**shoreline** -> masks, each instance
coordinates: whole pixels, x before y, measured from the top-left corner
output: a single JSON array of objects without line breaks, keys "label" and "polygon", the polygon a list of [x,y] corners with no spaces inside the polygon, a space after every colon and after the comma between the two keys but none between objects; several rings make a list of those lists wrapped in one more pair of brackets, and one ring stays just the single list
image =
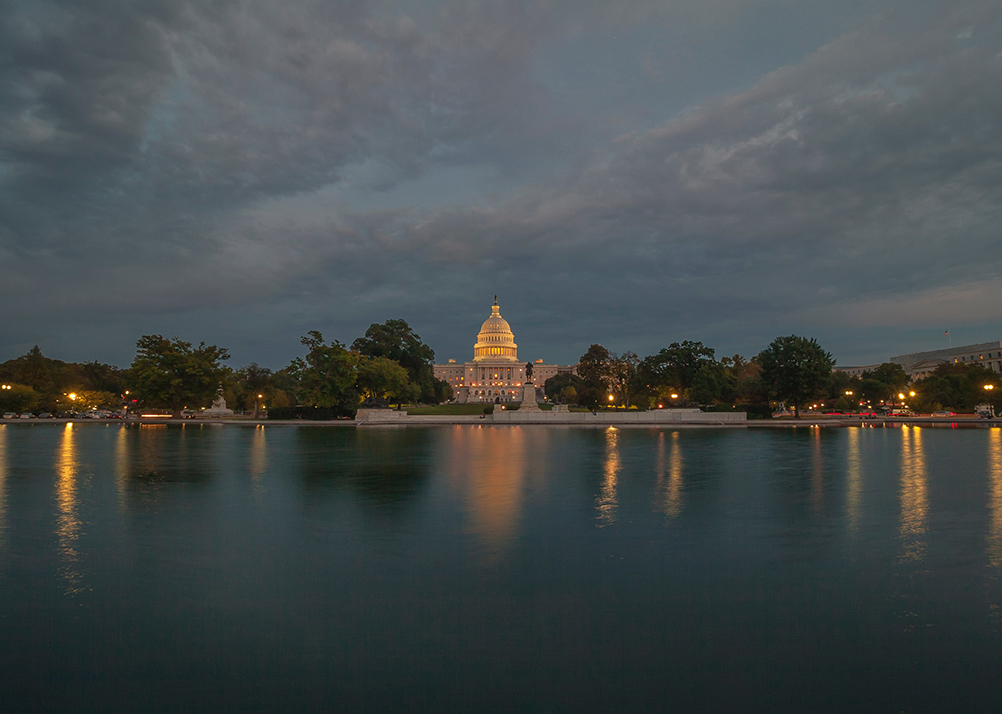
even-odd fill
[{"label": "shoreline", "polygon": [[723,421],[715,419],[691,420],[656,420],[638,419],[627,421],[596,419],[592,420],[556,421],[544,420],[500,421],[474,416],[443,416],[415,415],[374,422],[348,419],[330,420],[280,420],[231,418],[187,419],[94,419],[90,418],[16,419],[0,419],[0,425],[85,424],[119,424],[129,426],[247,426],[301,426],[391,428],[468,425],[508,427],[513,426],[583,428],[654,428],[751,429],[879,427],[922,426],[933,428],[967,429],[972,428],[1002,428],[1002,419],[910,417],[861,419],[857,418],[813,418],[770,420],[745,420]]}]

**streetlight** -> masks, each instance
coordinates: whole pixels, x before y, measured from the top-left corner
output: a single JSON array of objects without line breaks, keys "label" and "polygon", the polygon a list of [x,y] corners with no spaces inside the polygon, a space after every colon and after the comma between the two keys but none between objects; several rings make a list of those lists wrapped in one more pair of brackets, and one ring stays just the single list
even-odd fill
[{"label": "streetlight", "polygon": [[985,386],[984,384],[984,389],[990,391],[994,389],[994,385],[990,384],[986,384]]},{"label": "streetlight", "polygon": [[673,393],[670,395],[672,399],[677,399],[679,395],[675,393]]},{"label": "streetlight", "polygon": [[851,390],[846,390],[844,395],[851,396],[853,395],[853,391]]},{"label": "streetlight", "polygon": [[916,396],[916,392],[915,391],[911,391],[910,390],[909,395],[913,397]]}]

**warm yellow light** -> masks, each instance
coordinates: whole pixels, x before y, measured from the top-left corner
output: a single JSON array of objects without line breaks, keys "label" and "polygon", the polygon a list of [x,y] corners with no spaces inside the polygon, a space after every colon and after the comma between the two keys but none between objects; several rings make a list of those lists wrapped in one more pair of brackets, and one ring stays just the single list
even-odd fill
[{"label": "warm yellow light", "polygon": [[902,393],[899,393],[898,395],[899,399],[903,400],[905,397],[906,396]]},{"label": "warm yellow light", "polygon": [[674,393],[673,393],[670,395],[672,399],[674,399],[678,398],[678,394]]},{"label": "warm yellow light", "polygon": [[263,398],[263,394],[258,394],[258,399],[259,399]]},{"label": "warm yellow light", "polygon": [[992,390],[994,389],[994,385],[988,384],[989,385],[984,385],[984,388],[987,390]]},{"label": "warm yellow light", "polygon": [[610,394],[608,397],[608,398],[610,402],[614,400],[614,396]]},{"label": "warm yellow light", "polygon": [[849,395],[853,395],[853,391],[849,390],[848,390],[844,392],[846,393],[844,394]]},{"label": "warm yellow light", "polygon": [[659,404],[658,406],[659,410],[661,408],[663,408],[663,404]]},{"label": "warm yellow light", "polygon": [[125,392],[126,395],[129,395],[131,391],[127,390]]},{"label": "warm yellow light", "polygon": [[71,400],[76,400],[77,396],[75,393],[71,393],[68,395]]}]

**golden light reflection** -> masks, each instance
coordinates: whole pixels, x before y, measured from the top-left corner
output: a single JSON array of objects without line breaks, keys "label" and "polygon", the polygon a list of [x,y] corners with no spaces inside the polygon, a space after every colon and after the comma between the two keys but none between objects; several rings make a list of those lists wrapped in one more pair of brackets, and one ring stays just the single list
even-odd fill
[{"label": "golden light reflection", "polygon": [[267,469],[268,463],[266,443],[265,426],[259,424],[254,427],[250,451],[250,473],[254,486],[255,493],[260,493],[263,489],[263,478]]},{"label": "golden light reflection", "polygon": [[861,481],[861,465],[860,444],[861,428],[852,427],[847,429],[848,435],[847,457],[846,461],[847,471],[846,509],[849,529],[853,532],[857,529],[859,516]]},{"label": "golden light reflection", "polygon": [[818,425],[812,428],[812,467],[811,490],[811,499],[814,510],[819,513],[822,511],[824,498],[824,466],[821,448],[821,429]]},{"label": "golden light reflection", "polygon": [[676,518],[681,514],[683,503],[683,463],[679,431],[673,431],[669,438],[671,442],[670,453],[667,454],[665,432],[659,433],[657,463],[658,489],[661,494],[662,511],[671,518]]},{"label": "golden light reflection", "polygon": [[922,441],[922,429],[917,426],[902,426],[902,439],[901,476],[900,484],[901,520],[898,533],[902,543],[902,552],[899,558],[899,562],[918,562],[925,556],[926,544],[924,537],[927,529],[928,504],[927,481],[928,475]]},{"label": "golden light reflection", "polygon": [[499,555],[517,535],[522,506],[527,456],[527,431],[520,427],[495,429],[487,427],[470,429],[458,426],[449,434],[452,441],[448,467],[451,483],[464,494],[468,504],[469,519],[468,527],[481,541],[493,549],[493,555]]},{"label": "golden light reflection", "polygon": [[606,442],[606,456],[604,466],[604,477],[601,490],[596,500],[596,506],[597,516],[600,526],[612,525],[615,521],[618,508],[617,491],[618,473],[621,467],[620,457],[618,448],[619,432],[615,427],[608,427],[605,432]]},{"label": "golden light reflection", "polygon": [[990,489],[990,510],[991,518],[989,531],[987,552],[990,566],[994,568],[1002,568],[1002,429],[994,428],[988,430],[989,437],[988,454]]},{"label": "golden light reflection", "polygon": [[120,511],[126,510],[127,504],[126,496],[131,463],[128,438],[128,426],[121,425],[116,438],[115,449],[115,466],[116,486],[118,494]]},{"label": "golden light reflection", "polygon": [[58,513],[56,533],[62,562],[61,573],[66,583],[66,594],[73,594],[82,591],[82,575],[79,569],[80,558],[76,546],[80,536],[81,524],[78,513],[79,504],[77,482],[79,465],[72,421],[68,422],[64,427],[56,458],[56,472],[57,478],[56,497]]}]

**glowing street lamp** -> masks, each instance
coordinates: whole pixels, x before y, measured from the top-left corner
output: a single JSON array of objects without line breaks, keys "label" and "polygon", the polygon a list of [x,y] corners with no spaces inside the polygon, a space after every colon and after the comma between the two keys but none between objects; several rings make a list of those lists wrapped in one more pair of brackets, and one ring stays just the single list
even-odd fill
[{"label": "glowing street lamp", "polygon": [[910,390],[909,395],[913,397],[916,396],[916,392],[915,391],[911,391]]},{"label": "glowing street lamp", "polygon": [[985,386],[984,384],[984,389],[990,391],[994,389],[994,385],[990,384],[986,384]]},{"label": "glowing street lamp", "polygon": [[673,393],[670,395],[672,399],[677,399],[679,395],[675,393]]},{"label": "glowing street lamp", "polygon": [[905,399],[905,395],[903,393],[899,393],[898,396],[900,400],[904,400]]},{"label": "glowing street lamp", "polygon": [[71,393],[67,395],[72,401],[75,401],[77,399],[77,395],[75,393]]},{"label": "glowing street lamp", "polygon": [[844,395],[851,396],[853,395],[853,391],[851,390],[846,390]]}]

